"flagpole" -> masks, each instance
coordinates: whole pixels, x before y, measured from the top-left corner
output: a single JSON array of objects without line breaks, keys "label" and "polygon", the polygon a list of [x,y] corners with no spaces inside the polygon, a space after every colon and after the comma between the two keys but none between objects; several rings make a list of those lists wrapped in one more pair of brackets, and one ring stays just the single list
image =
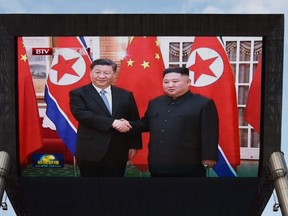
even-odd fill
[{"label": "flagpole", "polygon": [[77,177],[77,167],[76,162],[76,158],[73,154],[73,165],[74,177]]}]

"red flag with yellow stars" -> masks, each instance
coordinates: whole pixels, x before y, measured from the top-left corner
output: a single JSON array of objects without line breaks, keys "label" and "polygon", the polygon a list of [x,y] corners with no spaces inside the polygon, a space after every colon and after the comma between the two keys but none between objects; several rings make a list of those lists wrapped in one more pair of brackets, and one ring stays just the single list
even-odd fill
[{"label": "red flag with yellow stars", "polygon": [[20,160],[20,165],[28,163],[28,155],[34,151],[38,149],[43,145],[42,140],[41,128],[38,108],[36,96],[29,65],[28,58],[24,45],[22,37],[18,37],[18,91],[19,113],[19,138]]},{"label": "red flag with yellow stars", "polygon": [[[145,112],[147,108],[148,102],[155,97],[163,94],[162,81],[162,74],[165,68],[159,44],[157,37],[131,37],[127,48],[126,55],[121,64],[119,75],[116,84],[118,86],[133,92],[139,111],[140,117],[143,117]],[[133,160],[133,162],[139,169],[143,171],[147,170],[147,158],[148,152],[147,145],[149,138],[149,134],[144,132],[142,137],[143,141],[143,149],[139,151]]]}]

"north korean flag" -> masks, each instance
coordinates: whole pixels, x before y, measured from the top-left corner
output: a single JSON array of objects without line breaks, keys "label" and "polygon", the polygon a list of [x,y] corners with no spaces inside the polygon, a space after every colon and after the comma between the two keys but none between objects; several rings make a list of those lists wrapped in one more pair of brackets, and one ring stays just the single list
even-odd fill
[{"label": "north korean flag", "polygon": [[238,128],[238,114],[236,93],[234,75],[227,54],[219,37],[195,37],[194,43],[186,67],[190,69],[191,89],[194,93],[198,93],[213,99],[216,105],[219,117],[219,143],[218,147],[219,151],[219,161],[213,169],[219,176],[237,176],[236,171],[235,170],[240,163],[239,129]]},{"label": "north korean flag", "polygon": [[54,124],[58,133],[69,149],[71,153],[75,155],[76,149],[77,127],[77,121],[72,114],[69,107],[69,92],[73,89],[87,84],[91,82],[89,73],[89,69],[91,62],[87,46],[83,38],[77,37],[57,37],[53,39],[53,48],[54,52],[52,60],[51,67],[47,80],[45,92],[45,99],[47,106],[46,115]]}]

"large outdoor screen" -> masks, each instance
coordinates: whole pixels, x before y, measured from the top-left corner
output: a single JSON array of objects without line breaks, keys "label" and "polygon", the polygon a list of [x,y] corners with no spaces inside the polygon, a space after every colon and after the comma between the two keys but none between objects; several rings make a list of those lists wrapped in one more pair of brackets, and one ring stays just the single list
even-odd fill
[{"label": "large outdoor screen", "polygon": [[[130,212],[136,214],[157,215],[211,215],[217,212],[227,215],[260,215],[273,192],[267,167],[267,163],[272,153],[281,149],[282,84],[283,70],[284,14],[102,14],[0,14],[0,147],[10,155],[12,160],[12,175],[6,192],[20,216],[31,212],[35,215],[46,214],[99,214],[109,212],[114,215]],[[201,94],[214,100],[219,114],[219,125],[218,162],[215,168],[206,170],[206,178],[152,178],[147,167],[147,162],[149,133],[142,133],[143,147],[132,161],[128,161],[124,178],[79,178],[79,170],[74,156],[76,147],[77,123],[69,114],[67,91],[88,82],[89,66],[92,61],[99,58],[109,58],[118,64],[118,70],[113,85],[122,87],[133,92],[141,117],[146,110],[148,101],[162,93],[162,73],[164,68],[181,66],[189,68],[190,92]],[[49,198],[43,201],[43,194],[49,194]]]},{"label": "large outdoor screen", "polygon": [[[90,83],[90,65],[93,60],[100,58],[109,58],[118,64],[118,70],[113,85],[122,87],[133,92],[141,117],[143,117],[149,101],[163,94],[162,75],[164,69],[170,67],[185,67],[189,69],[191,84],[190,89],[193,93],[202,95],[214,100],[217,108],[219,119],[219,130],[218,161],[214,169],[207,169],[206,177],[257,177],[260,155],[261,143],[260,139],[261,95],[261,83],[263,43],[263,37],[249,36],[219,36],[93,36],[43,36],[39,37],[33,36],[18,37],[18,54],[19,134],[19,159],[21,167],[21,176],[79,176],[79,170],[75,159],[78,123],[71,113],[69,105],[69,92],[74,89]],[[143,147],[132,161],[128,161],[125,174],[126,177],[149,177],[150,173],[147,164],[149,133],[142,133]]]}]

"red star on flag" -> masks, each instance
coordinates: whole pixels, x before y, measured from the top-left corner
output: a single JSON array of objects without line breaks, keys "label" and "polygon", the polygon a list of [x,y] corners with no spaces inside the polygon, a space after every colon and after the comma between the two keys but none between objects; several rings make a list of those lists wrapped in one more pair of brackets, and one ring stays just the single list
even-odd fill
[{"label": "red star on flag", "polygon": [[52,69],[58,71],[57,82],[66,74],[74,75],[79,77],[78,73],[74,70],[72,66],[73,66],[75,62],[79,59],[79,57],[67,60],[61,55],[59,55],[58,58],[58,63],[51,67]]},{"label": "red star on flag", "polygon": [[240,137],[238,125],[239,120],[238,119],[237,96],[235,86],[234,73],[227,54],[220,37],[195,37],[195,39],[191,51],[191,64],[188,64],[189,69],[195,71],[195,83],[198,78],[197,84],[204,79],[200,76],[203,74],[205,78],[210,78],[212,81],[206,83],[203,81],[202,85],[197,86],[192,84],[190,88],[193,93],[202,95],[213,99],[217,108],[219,119],[219,153],[218,162],[213,169],[218,176],[229,176],[234,177],[238,175],[235,170],[240,163],[240,150],[239,137]]},{"label": "red star on flag", "polygon": [[210,76],[216,77],[216,76],[212,70],[210,69],[210,65],[219,57],[215,57],[208,59],[205,60],[201,58],[201,56],[196,51],[195,63],[189,67],[189,70],[194,72],[194,83],[196,83],[200,76],[203,74]]}]

